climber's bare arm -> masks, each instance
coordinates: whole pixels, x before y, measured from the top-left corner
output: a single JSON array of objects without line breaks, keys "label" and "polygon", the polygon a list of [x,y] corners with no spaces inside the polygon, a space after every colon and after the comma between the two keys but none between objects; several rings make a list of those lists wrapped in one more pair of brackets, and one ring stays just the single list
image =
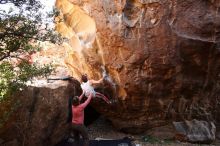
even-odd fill
[{"label": "climber's bare arm", "polygon": [[99,84],[103,82],[104,78],[102,77],[101,79],[97,80],[89,80],[92,85],[97,84]]},{"label": "climber's bare arm", "polygon": [[83,97],[85,93],[84,89],[83,91],[79,98],[79,100],[80,102]]}]

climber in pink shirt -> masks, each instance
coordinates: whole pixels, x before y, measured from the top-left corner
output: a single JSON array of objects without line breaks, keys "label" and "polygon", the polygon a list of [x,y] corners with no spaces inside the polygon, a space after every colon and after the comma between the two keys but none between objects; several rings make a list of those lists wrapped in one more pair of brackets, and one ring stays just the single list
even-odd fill
[{"label": "climber in pink shirt", "polygon": [[80,104],[81,99],[82,99],[85,92],[83,90],[83,92],[80,97],[76,96],[73,97],[72,106],[72,121],[71,130],[74,134],[74,138],[78,143],[79,141],[80,135],[82,136],[84,144],[83,146],[89,146],[89,138],[86,127],[84,125],[84,110],[86,107],[90,102],[92,98],[92,94],[90,94],[85,102]]}]

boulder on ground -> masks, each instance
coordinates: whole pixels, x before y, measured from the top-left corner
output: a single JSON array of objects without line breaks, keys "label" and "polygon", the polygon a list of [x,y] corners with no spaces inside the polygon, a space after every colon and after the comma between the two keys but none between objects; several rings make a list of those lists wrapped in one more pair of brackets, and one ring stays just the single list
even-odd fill
[{"label": "boulder on ground", "polygon": [[173,124],[175,128],[177,133],[176,134],[176,138],[181,141],[186,141],[194,143],[210,143],[214,141],[215,140],[215,136],[216,128],[214,123],[212,122],[204,121],[200,121],[195,119],[191,121],[173,122]]}]

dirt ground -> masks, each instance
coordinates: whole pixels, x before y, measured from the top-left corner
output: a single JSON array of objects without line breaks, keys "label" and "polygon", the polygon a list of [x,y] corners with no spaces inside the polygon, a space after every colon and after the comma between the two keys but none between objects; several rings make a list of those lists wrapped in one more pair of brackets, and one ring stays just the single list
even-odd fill
[{"label": "dirt ground", "polygon": [[134,135],[128,134],[118,131],[112,126],[110,122],[105,119],[104,117],[100,117],[94,122],[90,125],[88,126],[88,130],[90,137],[90,139],[121,139],[125,137],[130,137],[135,140],[132,142],[137,146],[165,146],[163,145],[172,146],[220,146],[220,142],[218,141],[217,141],[214,143],[209,145],[201,144],[193,144],[180,142],[172,139],[173,135],[173,132],[167,132],[169,127],[163,127],[157,130],[158,129],[154,129],[154,131],[147,131],[144,133],[140,135]]}]

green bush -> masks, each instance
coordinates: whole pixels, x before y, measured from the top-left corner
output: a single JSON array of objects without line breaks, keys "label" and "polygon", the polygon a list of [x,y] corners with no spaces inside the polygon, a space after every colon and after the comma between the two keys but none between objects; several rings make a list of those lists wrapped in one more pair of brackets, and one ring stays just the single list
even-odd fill
[{"label": "green bush", "polygon": [[[31,64],[26,56],[30,56],[34,52],[40,51],[39,42],[45,41],[49,41],[53,43],[60,43],[62,40],[59,34],[54,31],[52,27],[49,27],[50,23],[48,22],[43,22],[46,20],[50,20],[50,18],[44,20],[41,13],[39,13],[39,9],[41,5],[38,1],[34,1],[25,1],[13,2],[19,10],[16,14],[14,10],[7,12],[1,9],[2,7],[0,3],[0,102],[7,97],[12,93],[17,90],[23,87],[27,81],[34,77],[39,76],[47,76],[53,69],[52,65],[50,64],[44,66],[40,66],[37,64]],[[54,13],[50,13],[51,17],[56,15],[51,15]],[[13,59],[18,61],[13,63]]]}]

